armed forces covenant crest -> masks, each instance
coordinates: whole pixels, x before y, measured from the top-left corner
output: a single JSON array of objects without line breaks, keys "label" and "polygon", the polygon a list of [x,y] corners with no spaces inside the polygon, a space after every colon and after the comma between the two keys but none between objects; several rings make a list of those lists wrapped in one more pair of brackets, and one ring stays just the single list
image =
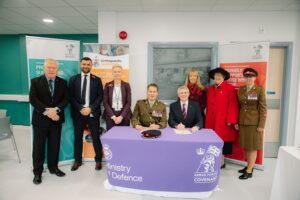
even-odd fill
[{"label": "armed forces covenant crest", "polygon": [[112,151],[110,150],[109,145],[105,144],[103,145],[104,153],[106,160],[110,160],[112,157]]},{"label": "armed forces covenant crest", "polygon": [[194,174],[194,183],[210,183],[216,181],[216,180],[218,177],[218,170],[216,170],[215,165],[215,159],[220,156],[221,150],[217,147],[213,145],[209,145],[208,149],[206,150],[202,148],[195,149],[198,156],[203,156],[202,160],[201,160],[199,165],[198,168]]}]

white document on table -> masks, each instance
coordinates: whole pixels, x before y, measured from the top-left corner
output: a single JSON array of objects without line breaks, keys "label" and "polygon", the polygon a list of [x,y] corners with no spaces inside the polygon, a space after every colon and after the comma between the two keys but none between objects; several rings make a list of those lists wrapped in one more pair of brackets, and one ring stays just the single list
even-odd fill
[{"label": "white document on table", "polygon": [[180,129],[174,129],[174,131],[176,134],[185,135],[192,134],[192,132],[191,132],[187,129],[178,130]]}]

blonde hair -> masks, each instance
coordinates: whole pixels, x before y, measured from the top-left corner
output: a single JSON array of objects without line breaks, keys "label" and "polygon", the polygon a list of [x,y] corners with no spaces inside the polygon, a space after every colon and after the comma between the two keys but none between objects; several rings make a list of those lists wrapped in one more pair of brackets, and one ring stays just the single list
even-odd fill
[{"label": "blonde hair", "polygon": [[185,90],[189,92],[187,93],[190,93],[188,87],[185,85],[181,86],[177,89],[177,94],[179,94],[180,90]]},{"label": "blonde hair", "polygon": [[112,70],[114,70],[116,68],[120,68],[122,71],[123,67],[121,65],[117,64],[112,66]]},{"label": "blonde hair", "polygon": [[199,90],[203,90],[205,88],[201,82],[200,77],[200,75],[197,69],[195,68],[191,68],[188,72],[186,76],[185,85],[186,86],[190,83],[189,80],[189,75],[192,73],[196,73],[197,75],[197,83],[196,81],[197,86],[201,89]]}]

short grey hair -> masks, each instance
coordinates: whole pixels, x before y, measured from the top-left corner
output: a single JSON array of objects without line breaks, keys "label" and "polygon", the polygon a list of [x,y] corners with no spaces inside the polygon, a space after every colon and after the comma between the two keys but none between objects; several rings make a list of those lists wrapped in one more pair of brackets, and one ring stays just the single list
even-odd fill
[{"label": "short grey hair", "polygon": [[44,62],[44,66],[46,66],[47,63],[52,63],[52,62],[56,64],[58,68],[59,65],[56,59],[50,58],[46,58]]},{"label": "short grey hair", "polygon": [[187,90],[188,92],[189,93],[190,93],[188,87],[184,85],[182,86],[180,86],[177,90],[177,94],[179,95],[180,90]]}]

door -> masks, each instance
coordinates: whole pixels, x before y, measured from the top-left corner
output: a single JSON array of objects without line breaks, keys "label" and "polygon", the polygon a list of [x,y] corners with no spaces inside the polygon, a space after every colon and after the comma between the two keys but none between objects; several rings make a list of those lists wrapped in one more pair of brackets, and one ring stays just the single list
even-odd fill
[{"label": "door", "polygon": [[280,134],[281,126],[281,109],[283,95],[282,91],[284,80],[284,70],[286,51],[286,47],[272,48],[271,46],[269,56],[269,62],[267,74],[267,89],[266,87],[267,107],[268,107],[266,124],[265,129],[264,157],[277,157],[278,151],[280,144],[281,132]]}]

